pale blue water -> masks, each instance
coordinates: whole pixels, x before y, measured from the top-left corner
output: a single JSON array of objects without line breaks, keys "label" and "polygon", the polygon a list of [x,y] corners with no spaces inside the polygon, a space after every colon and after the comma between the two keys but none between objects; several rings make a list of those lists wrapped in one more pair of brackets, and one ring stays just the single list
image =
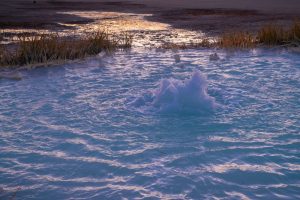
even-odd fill
[{"label": "pale blue water", "polygon": [[[228,53],[219,51],[220,61],[208,61],[212,50],[186,50],[175,53],[171,51],[161,52],[146,50],[133,52],[118,52],[114,56],[91,60],[77,64],[70,64],[62,67],[44,68],[21,72],[24,77],[22,81],[0,80],[0,199],[7,199],[15,193],[17,199],[110,199],[114,200],[121,199],[300,199],[300,56],[283,51],[268,51],[258,50],[247,52]],[[181,62],[175,63],[174,54],[180,55]],[[163,78],[165,85],[158,86]]]}]

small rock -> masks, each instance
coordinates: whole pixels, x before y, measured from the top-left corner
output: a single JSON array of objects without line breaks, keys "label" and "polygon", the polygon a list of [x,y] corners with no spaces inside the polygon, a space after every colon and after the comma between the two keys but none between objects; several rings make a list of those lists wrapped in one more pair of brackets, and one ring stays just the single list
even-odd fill
[{"label": "small rock", "polygon": [[176,54],[177,55],[174,55],[175,62],[178,63],[182,60],[180,60],[180,55]]},{"label": "small rock", "polygon": [[209,57],[209,60],[212,61],[216,61],[220,59],[220,58],[217,53],[213,53],[215,54],[211,54]]},{"label": "small rock", "polygon": [[298,47],[290,47],[289,50],[294,53],[300,53],[300,46]]},{"label": "small rock", "polygon": [[154,50],[158,53],[166,53],[167,50],[163,48],[157,48]]},{"label": "small rock", "polygon": [[22,77],[20,73],[18,72],[2,72],[4,73],[0,73],[0,79],[4,79],[17,80],[22,80]]}]

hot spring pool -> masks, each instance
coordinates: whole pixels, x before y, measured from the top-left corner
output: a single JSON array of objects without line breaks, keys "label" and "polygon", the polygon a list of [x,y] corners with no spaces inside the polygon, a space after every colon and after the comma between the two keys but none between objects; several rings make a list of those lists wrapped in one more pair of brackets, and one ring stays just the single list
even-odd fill
[{"label": "hot spring pool", "polygon": [[70,64],[61,67],[43,68],[21,72],[24,78],[20,81],[0,80],[0,197],[5,199],[15,195],[17,199],[113,199],[300,199],[300,56],[283,51],[272,51],[258,50],[232,53],[218,52],[220,60],[210,61],[208,56],[215,52],[211,50],[185,50],[177,52],[167,51],[133,50],[129,52],[119,52],[112,56],[90,59],[82,63]]}]

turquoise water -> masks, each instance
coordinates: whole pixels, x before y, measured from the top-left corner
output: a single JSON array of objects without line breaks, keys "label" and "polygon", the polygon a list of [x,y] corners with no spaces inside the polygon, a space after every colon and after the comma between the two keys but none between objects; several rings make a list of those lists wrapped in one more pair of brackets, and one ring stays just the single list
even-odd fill
[{"label": "turquoise water", "polygon": [[273,51],[255,50],[247,52],[226,53],[222,51],[218,52],[220,60],[210,61],[208,56],[215,52],[211,50],[185,50],[177,52],[167,51],[133,50],[129,52],[119,52],[112,56],[90,59],[81,63],[49,68],[41,68],[29,71],[20,71],[24,78],[20,81],[0,79],[0,199],[7,199],[15,194],[18,199],[149,199],[300,199],[300,56],[283,51]]}]

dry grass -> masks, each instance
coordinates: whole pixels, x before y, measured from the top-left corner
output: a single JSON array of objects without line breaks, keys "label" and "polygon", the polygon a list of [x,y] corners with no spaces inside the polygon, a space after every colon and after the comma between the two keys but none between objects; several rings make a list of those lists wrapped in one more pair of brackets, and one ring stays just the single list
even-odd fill
[{"label": "dry grass", "polygon": [[262,44],[269,45],[281,45],[286,43],[287,42],[287,38],[288,32],[283,29],[283,27],[279,27],[281,26],[271,24],[261,28],[257,35],[257,42]]},{"label": "dry grass", "polygon": [[239,49],[246,48],[254,48],[260,46],[275,46],[300,47],[300,21],[296,21],[289,27],[283,27],[278,25],[272,24],[266,25],[262,27],[255,33],[251,33],[243,31],[238,31],[234,32],[226,33],[222,35],[215,41],[210,41],[207,39],[203,39],[200,43],[186,44],[179,44],[167,43],[161,46],[161,48],[168,49],[183,49],[205,47],[215,47]]},{"label": "dry grass", "polygon": [[291,27],[289,31],[289,33],[288,40],[290,41],[294,41],[294,42],[298,43],[299,47],[300,45],[299,46],[300,40],[300,21],[296,21]]},{"label": "dry grass", "polygon": [[123,37],[119,38],[117,36],[116,43],[118,48],[126,49],[131,48],[133,40],[133,36],[128,34],[124,34]]},{"label": "dry grass", "polygon": [[262,28],[259,32],[257,36],[258,43],[269,45],[298,45],[299,47],[300,37],[300,23],[299,21],[295,21],[289,28],[285,29],[284,28],[277,25],[269,25]]},{"label": "dry grass", "polygon": [[234,33],[229,33],[222,35],[218,41],[217,40],[217,45],[224,48],[253,48],[255,45],[255,37],[251,34],[247,32],[232,32]]},{"label": "dry grass", "polygon": [[0,66],[19,66],[32,64],[45,63],[63,60],[71,60],[83,58],[87,56],[95,55],[103,51],[112,51],[118,48],[131,48],[132,37],[126,34],[121,37],[112,37],[106,32],[99,31],[95,33],[90,33],[80,37],[63,37],[56,33],[50,34],[44,34],[36,36],[32,36],[28,37],[24,35],[18,37],[17,41],[16,46],[13,50],[10,50],[3,45],[0,46]]},{"label": "dry grass", "polygon": [[251,48],[259,46],[257,45],[273,46],[277,45],[288,46],[300,46],[300,21],[296,21],[289,27],[283,27],[278,25],[272,24],[261,27],[257,33],[251,34],[247,32],[241,32],[243,31],[238,32],[228,33],[221,36],[217,42],[217,46],[225,48]]},{"label": "dry grass", "polygon": [[216,41],[211,41],[207,39],[203,39],[200,43],[185,44],[179,44],[167,43],[161,46],[161,48],[168,49],[184,49],[204,47],[216,47],[237,49],[250,48],[254,48],[260,46],[277,46],[296,47],[300,48],[300,21],[296,21],[288,27],[278,26],[280,25],[271,24],[263,26],[255,33],[251,33],[243,31],[239,31],[226,33],[221,35]]}]

